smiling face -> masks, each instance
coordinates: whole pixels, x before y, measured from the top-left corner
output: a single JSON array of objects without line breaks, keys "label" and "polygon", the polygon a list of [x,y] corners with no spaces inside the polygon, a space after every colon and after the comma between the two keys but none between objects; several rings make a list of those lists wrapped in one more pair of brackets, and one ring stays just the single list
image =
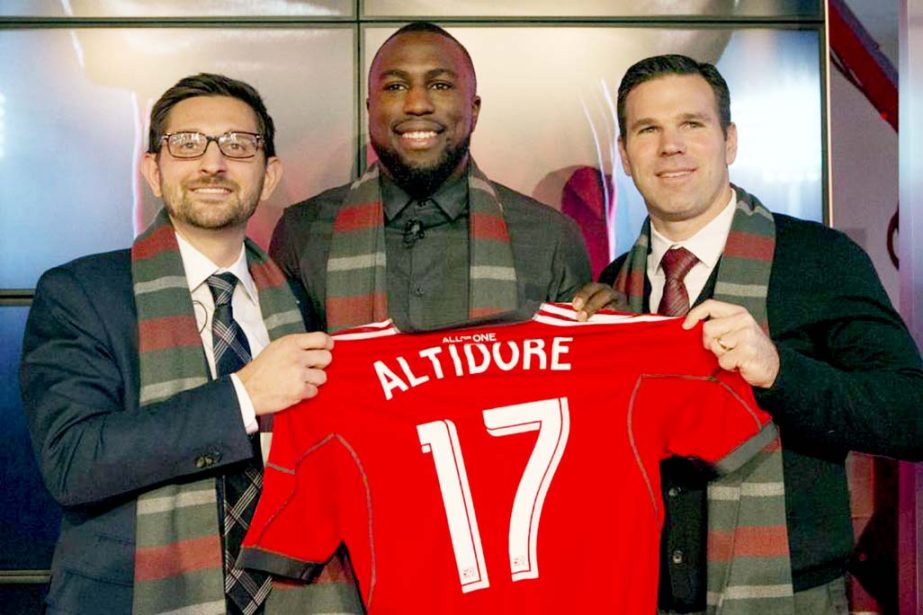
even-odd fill
[{"label": "smiling face", "polygon": [[736,126],[729,124],[726,137],[721,127],[714,93],[707,81],[699,75],[677,75],[671,74],[640,83],[627,95],[625,107],[625,133],[618,141],[624,171],[630,175],[644,198],[652,223],[657,230],[672,240],[687,239],[704,226],[722,210],[730,198],[728,167],[736,157]]},{"label": "smiling face", "polygon": [[480,107],[473,70],[459,44],[440,34],[429,32],[408,32],[392,38],[382,46],[372,64],[369,77],[369,96],[367,101],[370,140],[386,172],[403,188],[412,194],[424,196],[432,193],[448,178],[460,174],[466,166],[470,136],[475,127]]},{"label": "smiling face", "polygon": [[[179,159],[172,156],[164,143],[158,154],[146,153],[141,168],[153,193],[162,199],[176,230],[187,236],[201,230],[243,229],[259,203],[269,197],[281,175],[281,165],[275,157],[267,159],[261,149],[253,158],[240,160],[226,158],[220,151],[217,143],[212,142],[199,159]],[[218,137],[228,131],[258,132],[256,115],[248,104],[236,98],[225,96],[197,96],[182,100],[170,109],[164,132],[195,131]]]}]

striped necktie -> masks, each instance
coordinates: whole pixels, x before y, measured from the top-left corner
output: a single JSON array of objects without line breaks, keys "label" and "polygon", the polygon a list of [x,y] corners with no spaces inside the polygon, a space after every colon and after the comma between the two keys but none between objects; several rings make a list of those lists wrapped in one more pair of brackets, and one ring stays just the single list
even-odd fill
[{"label": "striped necktie", "polygon": [[[223,530],[225,581],[225,592],[228,597],[229,614],[238,612],[248,615],[256,614],[271,589],[270,578],[265,574],[241,569],[236,566],[237,555],[255,509],[262,484],[262,476],[256,460],[260,459],[257,435],[254,459],[238,470],[225,474],[223,478],[223,505],[224,509]],[[207,283],[213,295],[215,306],[212,322],[213,349],[217,377],[235,373],[251,360],[250,348],[244,333],[233,317],[231,301],[238,279],[233,273],[227,272],[210,276]]]},{"label": "striped necktie", "polygon": [[690,306],[689,297],[684,282],[685,277],[698,261],[697,257],[685,248],[680,247],[667,250],[660,263],[665,273],[665,282],[662,297],[657,312],[659,314],[669,316],[682,316],[689,312]]}]

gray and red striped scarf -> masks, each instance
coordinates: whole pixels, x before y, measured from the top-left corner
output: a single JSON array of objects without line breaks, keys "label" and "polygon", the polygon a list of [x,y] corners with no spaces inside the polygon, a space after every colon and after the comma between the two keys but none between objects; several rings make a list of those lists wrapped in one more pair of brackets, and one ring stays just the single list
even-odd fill
[{"label": "gray and red striped scarf", "polygon": [[[781,446],[777,438],[741,468],[710,483],[708,487],[707,612],[728,615],[758,613],[793,613],[794,605],[789,546],[786,519]],[[772,215],[756,198],[735,186],[737,204],[731,228],[718,268],[714,299],[744,306],[768,334],[769,328],[766,301],[775,243],[775,227]],[[630,311],[643,312],[645,283],[650,236],[650,222],[648,218],[616,278],[614,288],[625,294]]]},{"label": "gray and red striped scarf", "polygon": [[[140,495],[137,502],[133,614],[145,614],[171,611],[206,614],[226,612],[216,478],[209,478],[164,485]],[[174,230],[166,213],[163,209],[148,229],[132,245],[132,275],[138,318],[140,385],[140,403],[142,407],[204,384],[210,379],[196,322],[190,293]],[[302,317],[283,273],[255,244],[247,240],[245,244],[248,267],[258,290],[260,308],[270,339],[304,331]],[[340,604],[329,604],[332,587],[294,586],[275,583],[266,605],[266,613],[288,613],[297,605],[309,605],[298,613],[343,612]],[[348,583],[349,579],[327,578],[332,582]]]},{"label": "gray and red striped scarf", "polygon": [[[384,226],[384,213],[379,180],[379,167],[376,162],[352,185],[336,217],[327,265],[327,290],[326,307],[328,331],[332,333],[347,327],[382,321],[388,318]],[[503,215],[503,208],[492,185],[471,160],[468,166],[468,182],[470,279],[468,305],[469,318],[474,319],[515,310],[518,299],[518,286],[508,231]]]}]

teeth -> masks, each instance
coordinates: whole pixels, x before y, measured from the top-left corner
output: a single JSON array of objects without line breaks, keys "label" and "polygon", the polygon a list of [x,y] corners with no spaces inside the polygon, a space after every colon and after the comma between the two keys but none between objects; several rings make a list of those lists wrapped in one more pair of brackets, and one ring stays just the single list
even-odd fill
[{"label": "teeth", "polygon": [[402,134],[400,138],[407,139],[420,140],[432,138],[436,136],[436,131],[414,131],[412,132],[407,132]]},{"label": "teeth", "polygon": [[669,178],[680,177],[686,175],[691,171],[678,171],[676,172],[667,172],[661,173],[661,177]]},{"label": "teeth", "polygon": [[193,191],[198,193],[217,194],[223,194],[229,191],[225,188],[198,188]]}]

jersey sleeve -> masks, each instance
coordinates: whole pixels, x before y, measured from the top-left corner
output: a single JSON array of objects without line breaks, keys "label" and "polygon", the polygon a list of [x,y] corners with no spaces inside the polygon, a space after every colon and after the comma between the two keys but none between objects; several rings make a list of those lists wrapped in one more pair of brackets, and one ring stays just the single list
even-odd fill
[{"label": "jersey sleeve", "polygon": [[251,568],[294,579],[311,580],[321,565],[333,555],[341,541],[337,521],[337,498],[334,485],[343,454],[334,435],[323,437],[309,427],[310,402],[305,402],[275,416],[273,443],[264,473],[264,482],[258,505],[242,547],[239,563],[242,567]]},{"label": "jersey sleeve", "polygon": [[[719,369],[711,376],[690,376],[686,375],[662,376],[645,380],[640,387],[635,416],[644,417],[631,427],[633,431],[644,429],[648,433],[661,433],[663,438],[660,444],[662,459],[671,455],[697,458],[706,462],[721,474],[732,472],[745,463],[774,439],[777,433],[769,415],[757,406],[751,388],[737,373]],[[661,425],[649,425],[654,420]]]}]

